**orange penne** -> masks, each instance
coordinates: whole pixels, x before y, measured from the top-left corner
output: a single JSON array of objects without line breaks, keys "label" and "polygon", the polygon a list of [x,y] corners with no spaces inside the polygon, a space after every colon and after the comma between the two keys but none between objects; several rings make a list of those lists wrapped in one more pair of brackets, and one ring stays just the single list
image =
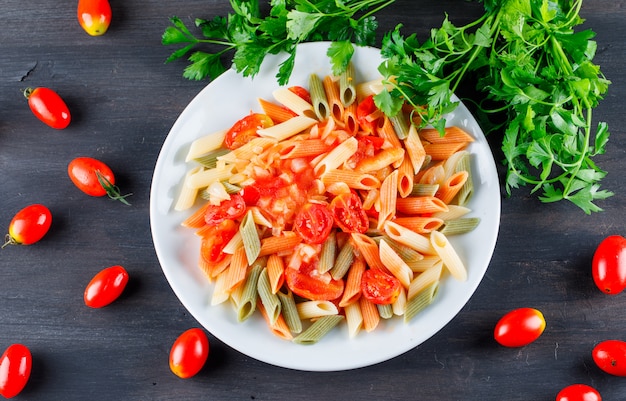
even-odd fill
[{"label": "orange penne", "polygon": [[226,291],[231,292],[237,287],[244,282],[247,273],[248,267],[247,259],[245,251],[245,248],[242,247],[237,249],[231,258],[231,262],[227,272],[225,287],[224,287]]},{"label": "orange penne", "polygon": [[348,170],[338,169],[334,169],[326,172],[322,177],[322,182],[327,186],[337,183],[345,183],[350,188],[361,190],[369,190],[379,188],[381,185],[380,181],[374,176],[369,174]]},{"label": "orange penne", "polygon": [[394,220],[394,222],[417,233],[423,234],[431,232],[440,228],[444,223],[442,219],[434,217],[428,217],[413,216],[409,217],[399,217]]},{"label": "orange penne", "polygon": [[374,330],[378,325],[380,321],[380,315],[376,306],[376,305],[364,297],[360,297],[359,302],[362,316],[363,320],[363,328],[366,332],[370,332]]},{"label": "orange penne", "polygon": [[366,262],[370,267],[382,270],[388,272],[387,268],[383,264],[380,259],[377,243],[370,237],[366,235],[358,233],[353,233],[351,234],[355,248],[361,253]]},{"label": "orange penne", "polygon": [[276,124],[286,121],[293,117],[297,115],[296,113],[279,104],[274,103],[261,98],[258,99],[258,100],[265,114]]},{"label": "orange penne", "polygon": [[310,157],[319,155],[330,150],[331,146],[320,139],[307,139],[303,140],[293,140],[281,145],[278,152],[281,159],[292,159],[302,157]]},{"label": "orange penne", "polygon": [[332,76],[326,75],[322,81],[322,82],[330,108],[332,118],[338,123],[343,124],[344,107],[341,101],[340,96],[339,88],[337,83]]},{"label": "orange penne", "polygon": [[398,190],[398,171],[394,170],[391,174],[386,177],[381,186],[379,195],[380,207],[378,218],[377,228],[380,230],[386,221],[392,220],[396,213],[396,205]]},{"label": "orange penne", "polygon": [[361,279],[366,267],[365,261],[360,258],[355,258],[348,272],[348,273],[342,298],[339,303],[339,307],[344,307],[358,300],[361,295]]},{"label": "orange penne", "polygon": [[261,240],[261,248],[260,252],[259,257],[263,256],[267,256],[273,254],[280,254],[286,251],[291,251],[301,242],[301,238],[293,232],[283,232],[283,235],[279,236],[272,236],[265,238]]},{"label": "orange penne", "polygon": [[468,142],[451,142],[449,143],[446,142],[442,143],[429,143],[424,145],[424,150],[426,154],[430,156],[434,160],[444,160],[448,158],[457,152],[467,147]]},{"label": "orange penne", "polygon": [[401,148],[388,148],[382,150],[374,155],[363,159],[356,165],[355,170],[359,172],[368,172],[377,171],[387,167],[403,159],[405,151]]},{"label": "orange penne", "polygon": [[399,196],[403,198],[408,196],[411,192],[413,188],[414,182],[414,177],[413,168],[409,157],[406,152],[402,162],[397,169],[398,173],[398,184],[397,188]]},{"label": "orange penne", "polygon": [[203,227],[206,223],[205,219],[205,215],[206,211],[211,204],[208,202],[195,211],[182,222],[181,225],[188,228],[199,228]]},{"label": "orange penne", "polygon": [[397,198],[396,203],[398,212],[411,215],[427,213],[434,213],[449,210],[446,204],[438,198],[433,196],[418,196],[416,197]]},{"label": "orange penne", "polygon": [[286,323],[282,314],[281,313],[273,324],[268,314],[261,301],[257,299],[257,308],[260,312],[267,324],[271,332],[278,337],[285,340],[292,340],[293,336],[290,331]]},{"label": "orange penne", "polygon": [[284,282],[284,263],[283,258],[275,254],[271,254],[268,259],[267,264],[267,268],[268,276],[272,293],[276,294],[281,288]]},{"label": "orange penne", "polygon": [[441,136],[438,130],[434,128],[424,128],[419,131],[419,136],[430,143],[472,142],[474,141],[474,138],[461,128],[457,126],[451,126],[445,128],[445,135]]},{"label": "orange penne", "polygon": [[454,198],[463,186],[467,180],[469,175],[467,171],[459,171],[451,176],[440,185],[438,190],[435,196],[441,199],[444,203],[449,204]]},{"label": "orange penne", "polygon": [[404,141],[405,148],[408,154],[414,169],[414,174],[417,174],[421,169],[425,162],[426,158],[426,153],[424,147],[420,138],[414,125],[412,124],[409,129],[407,138]]},{"label": "orange penne", "polygon": [[344,109],[343,121],[345,129],[350,135],[356,135],[360,127],[357,120],[357,108],[358,104],[356,102],[352,102],[349,106]]},{"label": "orange penne", "polygon": [[391,122],[388,117],[384,116],[382,120],[382,124],[378,130],[378,135],[386,141],[387,147],[396,148],[402,148],[402,143],[398,137],[394,128]]}]

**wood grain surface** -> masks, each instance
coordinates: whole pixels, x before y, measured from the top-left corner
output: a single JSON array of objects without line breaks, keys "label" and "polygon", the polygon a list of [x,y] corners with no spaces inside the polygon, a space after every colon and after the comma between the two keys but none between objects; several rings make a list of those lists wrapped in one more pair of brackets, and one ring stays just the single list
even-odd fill
[{"label": "wood grain surface", "polygon": [[[34,355],[33,373],[18,400],[404,400],[551,401],[566,384],[583,383],[595,386],[606,400],[626,400],[626,379],[605,375],[592,363],[591,350],[601,339],[626,339],[626,294],[609,297],[597,291],[591,278],[590,263],[596,245],[608,234],[626,234],[624,164],[626,142],[623,124],[626,71],[626,1],[585,0],[581,14],[586,20],[585,26],[597,32],[598,51],[595,60],[612,83],[606,98],[595,111],[594,119],[608,122],[612,134],[606,154],[595,159],[609,173],[602,185],[617,195],[598,203],[606,211],[588,216],[572,205],[561,203],[544,205],[522,188],[502,200],[501,228],[493,258],[482,284],[462,311],[435,336],[407,353],[383,363],[351,371],[315,373],[278,368],[247,357],[212,338],[210,360],[198,376],[184,381],[171,374],[167,363],[170,346],[182,331],[198,325],[172,292],[156,258],[150,230],[149,196],[152,174],[160,148],[178,115],[207,82],[192,82],[181,78],[184,62],[163,63],[173,49],[160,45],[161,35],[172,15],[189,22],[230,12],[227,0],[112,1],[113,21],[109,31],[102,37],[89,37],[76,22],[76,1],[2,0],[0,7],[0,230],[6,230],[13,214],[29,203],[44,203],[53,211],[53,228],[38,245],[6,248],[0,252],[0,350],[15,342],[26,344]],[[378,14],[381,33],[401,23],[424,39],[431,28],[439,26],[446,12],[457,25],[482,15],[482,4],[460,0],[400,0]],[[116,172],[120,189],[133,193],[130,208],[104,198],[90,198],[78,191],[67,178],[67,163],[76,156],[92,156],[104,161]],[[528,305],[542,310],[548,323],[545,333],[535,344],[519,349],[501,348],[491,337],[496,320],[509,309]],[[108,308],[93,310],[82,304],[83,289],[94,273],[113,264],[124,264],[132,278],[122,298]],[[67,102],[74,118],[70,126],[61,132],[48,128],[32,116],[21,91],[38,85],[54,88]],[[488,138],[499,163],[499,136]]]}]

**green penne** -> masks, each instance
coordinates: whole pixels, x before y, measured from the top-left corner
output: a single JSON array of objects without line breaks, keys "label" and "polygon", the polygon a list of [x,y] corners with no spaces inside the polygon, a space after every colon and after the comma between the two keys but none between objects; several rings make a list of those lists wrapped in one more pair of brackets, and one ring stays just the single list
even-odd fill
[{"label": "green penne", "polygon": [[332,231],[324,242],[321,250],[318,265],[318,272],[323,273],[330,271],[333,267],[335,263],[335,259],[337,246],[336,239],[336,232]]},{"label": "green penne", "polygon": [[257,291],[263,305],[273,325],[281,314],[281,302],[276,294],[272,293],[267,271],[266,267],[262,269],[258,277],[257,286]]},{"label": "green penne", "polygon": [[335,261],[334,265],[330,271],[331,276],[336,280],[342,278],[348,271],[353,262],[354,258],[354,246],[351,241],[346,241],[344,245],[342,246],[338,255]]},{"label": "green penne", "polygon": [[397,137],[401,140],[407,139],[409,130],[409,125],[405,115],[401,110],[396,115],[389,118],[390,122],[391,122]]},{"label": "green penne", "polygon": [[410,192],[409,196],[435,196],[435,195],[439,188],[439,184],[426,184],[416,183],[413,187],[411,192]]},{"label": "green penne", "polygon": [[217,164],[217,158],[231,151],[230,149],[224,149],[220,148],[212,151],[202,156],[192,159],[197,163],[207,168],[215,168]]},{"label": "green penne", "polygon": [[326,95],[323,86],[322,82],[319,77],[315,74],[311,74],[309,78],[309,91],[312,103],[313,108],[318,119],[322,121],[327,119],[330,113],[330,109]]},{"label": "green penne", "polygon": [[439,231],[447,236],[464,234],[469,232],[473,230],[477,227],[480,222],[480,218],[461,218],[452,220],[444,221],[444,225],[440,229]]},{"label": "green penne", "polygon": [[437,292],[439,285],[439,281],[435,282],[418,293],[411,299],[407,301],[406,307],[404,315],[404,319],[405,323],[410,321],[412,319],[421,311],[427,306],[431,304]]},{"label": "green penne", "polygon": [[248,210],[240,225],[239,230],[242,238],[247,259],[250,265],[254,262],[260,253],[261,243],[253,216],[252,211]]},{"label": "green penne", "polygon": [[244,322],[256,311],[258,278],[263,268],[259,265],[255,265],[250,270],[246,279],[239,302],[237,306],[237,317],[239,322]]},{"label": "green penne", "polygon": [[305,345],[315,344],[331,330],[341,322],[345,318],[341,315],[329,315],[321,317],[317,320],[303,332],[292,340],[295,343]]},{"label": "green penne", "polygon": [[382,319],[389,319],[393,317],[393,309],[391,304],[384,304],[386,305],[377,304],[376,306],[378,310],[379,314]]},{"label": "green penne", "polygon": [[339,80],[339,88],[340,98],[342,103],[344,107],[349,107],[356,99],[356,91],[354,73],[354,66],[350,62],[345,71],[340,75]]},{"label": "green penne", "polygon": [[277,295],[281,303],[282,311],[283,316],[287,325],[292,333],[302,333],[302,322],[298,314],[298,313],[295,301],[291,292],[287,293],[283,293],[279,291]]},{"label": "green penne", "polygon": [[467,152],[465,152],[458,162],[455,169],[456,172],[461,171],[467,171],[468,175],[467,179],[457,194],[457,203],[462,206],[467,204],[473,194],[474,188],[472,177],[470,161],[470,154]]}]

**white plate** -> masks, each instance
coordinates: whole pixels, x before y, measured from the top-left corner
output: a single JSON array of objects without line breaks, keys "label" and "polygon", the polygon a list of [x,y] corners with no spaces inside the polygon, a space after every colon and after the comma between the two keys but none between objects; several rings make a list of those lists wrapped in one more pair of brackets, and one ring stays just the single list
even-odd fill
[{"label": "white plate", "polygon": [[[496,242],[500,216],[500,190],[494,160],[481,129],[462,103],[448,119],[450,124],[461,126],[477,139],[470,147],[475,187],[475,193],[469,205],[473,210],[471,215],[481,218],[481,224],[473,232],[451,239],[468,268],[468,280],[460,283],[448,275],[443,281],[435,301],[408,324],[397,318],[385,321],[372,333],[360,332],[355,339],[349,339],[345,325],[334,330],[316,344],[307,346],[294,344],[277,338],[269,332],[263,319],[258,314],[244,323],[238,323],[233,308],[228,304],[210,306],[212,287],[197,266],[200,242],[190,229],[181,228],[180,222],[191,213],[174,212],[173,204],[180,188],[181,180],[188,168],[184,160],[190,144],[194,139],[229,126],[252,110],[261,111],[257,101],[260,96],[271,100],[271,92],[277,88],[276,71],[284,56],[268,56],[264,62],[260,72],[254,79],[244,78],[233,70],[229,70],[205,87],[189,104],[175,123],[165,141],[155,167],[151,191],[150,216],[154,244],[162,269],[174,292],[195,319],[217,338],[231,347],[251,357],[277,366],[308,371],[337,371],[367,366],[393,358],[421,344],[443,328],[462,308],[473,294],[488,267]],[[331,73],[326,51],[329,43],[316,42],[299,45],[294,69],[289,85],[308,86],[308,77],[312,72],[322,76]],[[359,81],[374,79],[379,76],[377,68],[381,61],[379,50],[371,48],[357,48],[353,59]]]}]

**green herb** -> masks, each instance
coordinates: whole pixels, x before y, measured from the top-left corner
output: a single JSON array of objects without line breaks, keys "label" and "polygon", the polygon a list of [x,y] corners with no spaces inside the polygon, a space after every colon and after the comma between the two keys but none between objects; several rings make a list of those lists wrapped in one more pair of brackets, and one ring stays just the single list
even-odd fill
[{"label": "green herb", "polygon": [[[258,0],[230,0],[233,12],[226,17],[216,17],[211,20],[195,19],[195,25],[201,30],[201,37],[195,36],[179,17],[170,18],[172,25],[167,27],[162,37],[162,44],[183,46],[172,53],[166,62],[171,62],[192,52],[188,59],[190,63],[184,71],[183,76],[188,79],[199,80],[206,78],[215,78],[225,71],[226,67],[221,59],[231,51],[234,69],[245,76],[256,76],[266,55],[286,52],[289,56],[280,66],[276,78],[281,85],[287,83],[294,65],[296,45],[303,42],[328,40],[333,42],[328,51],[333,70],[338,73],[345,70],[353,54],[352,44],[371,46],[375,44],[375,33],[378,25],[373,14],[395,0],[272,0],[268,16],[261,16]],[[202,44],[219,46],[220,50],[213,53],[193,49]]]},{"label": "green herb", "polygon": [[[599,189],[601,180],[606,174],[593,162],[592,157],[604,153],[609,134],[606,123],[599,123],[593,135],[592,112],[606,92],[610,83],[592,61],[596,48],[591,30],[574,31],[583,21],[579,14],[583,0],[484,0],[486,13],[476,21],[461,27],[455,26],[446,18],[440,28],[433,29],[428,40],[420,45],[415,35],[403,36],[400,32],[401,24],[384,36],[382,50],[385,60],[381,70],[393,88],[376,96],[376,104],[388,115],[395,115],[404,101],[410,102],[423,119],[423,124],[431,124],[442,131],[445,124],[444,114],[457,107],[453,94],[460,84],[473,79],[478,89],[486,93],[485,102],[480,102],[479,111],[486,114],[504,113],[506,122],[497,128],[503,133],[502,148],[507,168],[506,183],[507,194],[519,186],[532,185],[531,192],[543,191],[539,197],[542,202],[571,201],[587,214],[603,210],[592,202],[612,196],[611,192]],[[495,109],[484,106],[487,102],[501,106]]]}]

